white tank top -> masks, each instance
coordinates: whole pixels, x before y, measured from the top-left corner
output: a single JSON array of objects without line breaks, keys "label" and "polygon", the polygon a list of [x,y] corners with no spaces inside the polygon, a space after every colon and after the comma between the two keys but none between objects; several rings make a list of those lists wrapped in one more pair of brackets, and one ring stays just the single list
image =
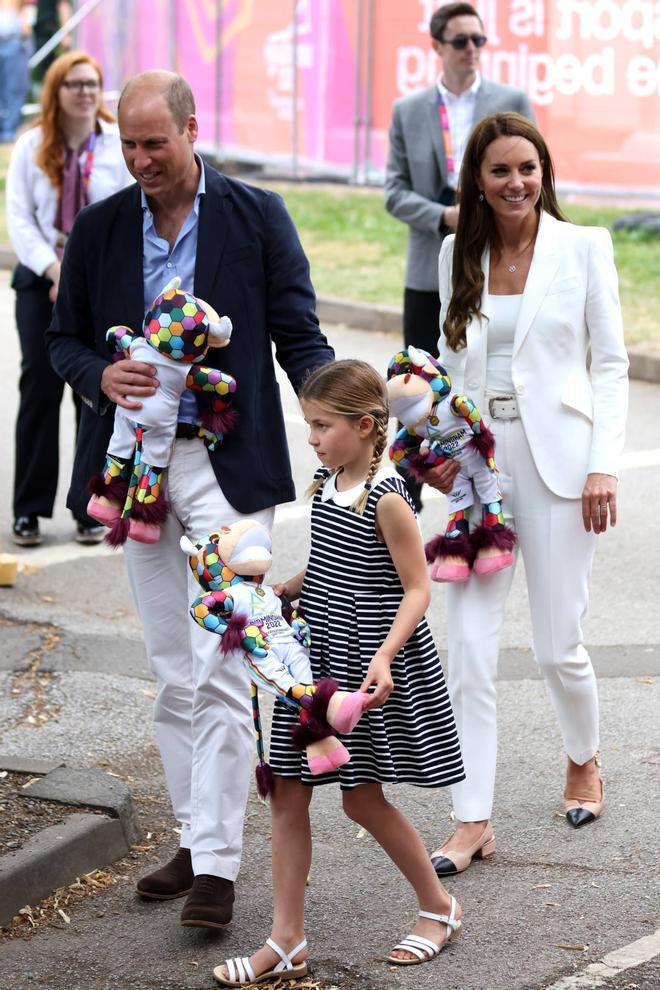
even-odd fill
[{"label": "white tank top", "polygon": [[522,300],[522,294],[510,295],[489,295],[486,308],[489,318],[487,325],[487,350],[486,393],[491,394],[511,395],[515,393],[511,367],[515,329]]}]

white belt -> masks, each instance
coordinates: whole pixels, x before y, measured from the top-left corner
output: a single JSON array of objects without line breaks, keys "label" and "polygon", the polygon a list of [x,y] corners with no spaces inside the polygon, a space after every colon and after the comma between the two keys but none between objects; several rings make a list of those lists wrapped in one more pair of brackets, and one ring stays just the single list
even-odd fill
[{"label": "white belt", "polygon": [[518,407],[516,396],[493,396],[488,399],[488,408],[491,418],[502,420],[509,420],[519,418],[520,413]]}]

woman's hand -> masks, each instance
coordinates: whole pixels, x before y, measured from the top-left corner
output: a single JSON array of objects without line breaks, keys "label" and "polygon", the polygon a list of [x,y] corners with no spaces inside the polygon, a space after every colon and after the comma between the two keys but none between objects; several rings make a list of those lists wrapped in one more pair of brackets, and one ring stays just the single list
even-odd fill
[{"label": "woman's hand", "polygon": [[390,666],[391,662],[389,658],[377,652],[372,659],[366,675],[360,688],[361,692],[367,692],[370,686],[375,685],[375,689],[364,706],[365,711],[381,706],[386,702],[394,687]]},{"label": "woman's hand", "polygon": [[588,476],[582,495],[582,513],[585,530],[589,533],[592,529],[597,534],[604,532],[607,528],[608,511],[611,526],[615,526],[617,519],[617,479],[611,475],[591,472]]},{"label": "woman's hand", "polygon": [[50,265],[43,273],[44,277],[48,279],[53,283],[49,289],[49,300],[54,304],[56,300],[58,291],[61,271],[61,264],[58,259]]},{"label": "woman's hand", "polygon": [[101,389],[112,402],[127,409],[142,409],[142,402],[128,400],[126,395],[147,397],[154,395],[159,383],[156,377],[156,370],[150,365],[143,362],[124,359],[107,365],[102,374],[101,381]]},{"label": "woman's hand", "polygon": [[424,483],[446,495],[450,492],[453,486],[454,480],[460,469],[459,463],[454,459],[448,459],[440,464],[428,470],[424,476]]}]

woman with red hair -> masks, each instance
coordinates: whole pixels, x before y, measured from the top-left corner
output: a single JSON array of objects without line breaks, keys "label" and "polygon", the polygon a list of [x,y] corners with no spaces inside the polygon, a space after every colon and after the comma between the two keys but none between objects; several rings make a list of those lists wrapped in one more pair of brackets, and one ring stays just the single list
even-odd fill
[{"label": "woman with red hair", "polygon": [[[90,56],[80,51],[67,53],[56,59],[46,73],[41,98],[41,113],[34,126],[19,137],[11,154],[6,186],[6,212],[9,237],[19,260],[11,283],[16,292],[16,319],[22,354],[19,409],[16,426],[13,539],[18,545],[31,546],[41,544],[38,517],[52,517],[58,477],[59,412],[64,385],[48,362],[43,336],[51,321],[53,304],[57,296],[63,248],[79,209],[105,197],[131,182],[122,157],[118,129],[103,102],[103,79],[100,65]],[[105,530],[87,516],[77,520],[76,539],[84,544],[101,541]],[[75,396],[77,419],[81,399]]]}]

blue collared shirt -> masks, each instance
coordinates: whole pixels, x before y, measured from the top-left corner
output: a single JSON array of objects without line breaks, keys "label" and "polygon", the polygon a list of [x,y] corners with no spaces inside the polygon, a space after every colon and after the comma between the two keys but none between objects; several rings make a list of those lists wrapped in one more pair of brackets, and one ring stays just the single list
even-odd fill
[{"label": "blue collared shirt", "polygon": [[[153,301],[174,276],[180,276],[182,288],[193,292],[199,222],[200,196],[205,195],[205,173],[201,160],[195,156],[200,169],[199,183],[193,205],[183,224],[171,252],[168,241],[158,236],[146,195],[141,188],[141,204],[143,212],[143,277],[144,313],[148,311]],[[195,395],[188,389],[182,394],[178,420],[192,422],[196,419],[198,411]]]}]

